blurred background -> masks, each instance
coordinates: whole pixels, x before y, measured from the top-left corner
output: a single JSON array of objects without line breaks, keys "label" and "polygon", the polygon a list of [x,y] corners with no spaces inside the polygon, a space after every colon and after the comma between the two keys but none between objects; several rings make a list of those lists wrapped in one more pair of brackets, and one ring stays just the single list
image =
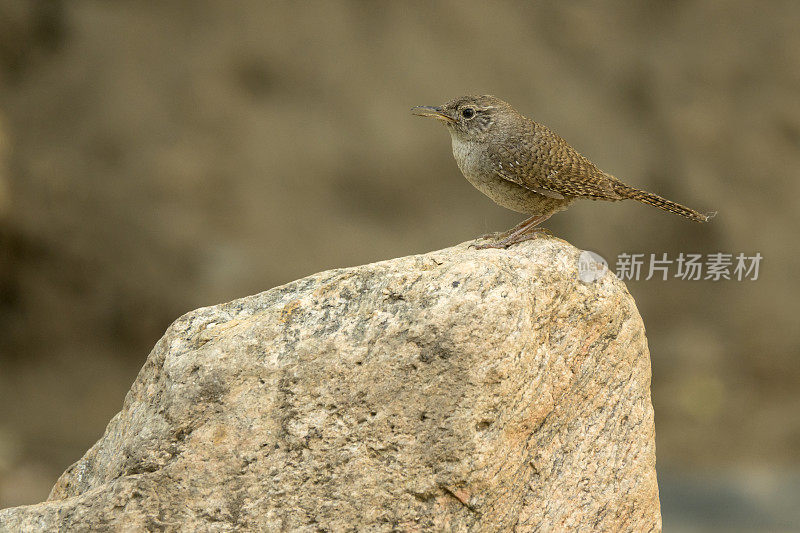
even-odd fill
[{"label": "blurred background", "polygon": [[645,322],[652,356],[659,475],[665,531],[790,531],[800,527],[800,337],[798,309],[800,258],[793,250],[800,227],[800,3],[721,2],[503,3],[116,1],[0,0],[0,508],[42,501],[60,473],[99,439],[152,347],[172,320],[192,309],[255,293],[315,272],[442,248],[514,225],[522,217],[496,206],[465,181],[451,156],[449,136],[441,125],[409,115],[410,106],[438,104],[465,93],[492,93],[558,132],[599,166],[626,181],[703,211],[719,210],[712,224],[700,225],[637,203],[582,202],[546,224],[556,235],[614,261],[619,253],[762,253],[758,281],[628,281]]}]

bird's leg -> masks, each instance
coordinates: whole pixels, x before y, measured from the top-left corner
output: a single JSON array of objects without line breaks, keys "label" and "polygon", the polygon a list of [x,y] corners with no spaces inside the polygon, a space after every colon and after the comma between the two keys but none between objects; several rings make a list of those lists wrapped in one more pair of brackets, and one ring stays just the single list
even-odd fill
[{"label": "bird's leg", "polygon": [[529,217],[510,229],[502,232],[498,232],[488,233],[483,235],[478,239],[491,239],[502,240],[507,238],[511,235],[518,230],[522,228],[529,223],[532,219],[537,217]]},{"label": "bird's leg", "polygon": [[551,215],[551,214],[533,216],[525,220],[507,232],[507,236],[498,241],[481,245],[474,245],[476,249],[501,248],[505,249],[512,245],[532,239],[537,237],[539,233],[548,232],[546,228],[536,227],[541,223],[547,220]]}]

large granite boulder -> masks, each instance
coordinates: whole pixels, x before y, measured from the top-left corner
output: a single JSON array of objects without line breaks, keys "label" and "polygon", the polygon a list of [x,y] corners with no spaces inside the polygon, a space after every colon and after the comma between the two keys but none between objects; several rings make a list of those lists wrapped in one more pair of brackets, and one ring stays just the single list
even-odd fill
[{"label": "large granite boulder", "polygon": [[151,353],[121,407],[98,442],[59,478],[47,502],[0,511],[1,531],[155,531],[659,531],[661,526],[655,463],[653,412],[650,399],[650,362],[642,321],[627,288],[611,274],[579,278],[579,250],[555,238],[542,238],[502,250],[474,250],[464,244],[431,253],[316,274],[260,294],[190,312],[173,323]]}]

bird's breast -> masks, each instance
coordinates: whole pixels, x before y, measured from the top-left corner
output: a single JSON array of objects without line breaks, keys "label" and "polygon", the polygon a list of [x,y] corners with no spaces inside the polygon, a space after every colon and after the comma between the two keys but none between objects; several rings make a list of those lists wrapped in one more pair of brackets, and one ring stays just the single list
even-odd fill
[{"label": "bird's breast", "polygon": [[557,199],[549,198],[500,177],[491,166],[486,145],[462,140],[454,136],[452,140],[453,153],[457,163],[464,176],[472,185],[499,205],[511,210],[528,214],[548,214],[565,208],[572,200]]},{"label": "bird's breast", "polygon": [[463,140],[453,136],[452,142],[453,154],[460,169],[466,178],[477,188],[483,191],[483,185],[490,180],[489,173],[483,167],[483,162],[486,148],[478,143]]}]

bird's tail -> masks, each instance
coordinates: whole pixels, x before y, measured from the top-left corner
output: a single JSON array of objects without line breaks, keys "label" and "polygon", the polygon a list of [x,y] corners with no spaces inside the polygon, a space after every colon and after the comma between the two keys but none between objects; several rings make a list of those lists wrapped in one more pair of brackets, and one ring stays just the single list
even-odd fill
[{"label": "bird's tail", "polygon": [[624,198],[636,200],[641,202],[661,209],[684,217],[697,222],[707,222],[717,214],[714,212],[704,214],[682,205],[664,198],[655,194],[625,185],[620,184],[615,187],[616,191]]}]

